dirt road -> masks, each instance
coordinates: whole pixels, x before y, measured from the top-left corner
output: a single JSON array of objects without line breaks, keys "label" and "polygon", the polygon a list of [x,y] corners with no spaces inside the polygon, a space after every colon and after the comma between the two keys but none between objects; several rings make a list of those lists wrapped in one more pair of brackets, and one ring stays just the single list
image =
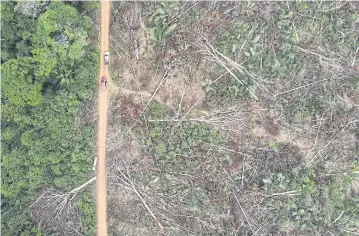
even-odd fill
[{"label": "dirt road", "polygon": [[107,236],[107,194],[106,171],[106,140],[107,122],[108,100],[108,90],[101,90],[101,85],[100,81],[102,76],[109,77],[108,68],[104,63],[104,53],[109,50],[109,35],[110,13],[110,1],[101,1],[101,25],[100,48],[100,72],[98,80],[99,85],[98,88],[98,103],[99,107],[98,109],[99,113],[98,124],[98,157],[97,180],[97,236]]}]

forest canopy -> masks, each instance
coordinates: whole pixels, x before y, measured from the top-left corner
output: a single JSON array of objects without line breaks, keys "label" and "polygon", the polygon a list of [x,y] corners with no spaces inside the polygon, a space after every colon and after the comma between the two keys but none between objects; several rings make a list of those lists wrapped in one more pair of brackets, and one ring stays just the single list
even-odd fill
[{"label": "forest canopy", "polygon": [[2,160],[1,167],[2,221],[1,230],[4,235],[43,235],[37,227],[36,220],[30,217],[31,213],[29,206],[38,198],[40,193],[50,188],[59,191],[67,191],[88,180],[93,162],[93,148],[94,126],[93,122],[84,120],[85,114],[84,107],[92,98],[95,89],[98,66],[98,51],[95,46],[89,43],[89,39],[95,35],[91,19],[93,12],[98,3],[67,2],[5,2],[1,3],[1,33],[2,37],[1,72],[1,107],[2,121],[1,152]]}]

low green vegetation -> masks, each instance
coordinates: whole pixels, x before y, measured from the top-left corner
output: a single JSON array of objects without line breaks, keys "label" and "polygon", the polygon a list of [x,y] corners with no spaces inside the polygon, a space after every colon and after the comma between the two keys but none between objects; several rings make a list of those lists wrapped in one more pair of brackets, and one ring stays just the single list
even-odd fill
[{"label": "low green vegetation", "polygon": [[[167,37],[176,29],[177,25],[176,23],[168,22],[167,15],[178,10],[179,1],[173,1],[169,2],[159,2],[154,9],[155,10],[152,14],[148,23],[148,26],[142,25],[143,28],[147,31],[148,37],[151,43],[159,47],[163,46]],[[152,11],[149,8],[148,10]]]},{"label": "low green vegetation", "polygon": [[[38,230],[38,220],[30,217],[30,205],[47,189],[65,192],[88,180],[93,161],[94,131],[96,126],[90,121],[86,121],[85,104],[91,101],[95,87],[98,65],[98,53],[96,48],[88,43],[89,37],[94,35],[93,26],[89,17],[93,4],[81,4],[76,7],[62,2],[2,2],[1,7],[1,32],[2,36],[1,73],[2,81],[1,85],[2,141],[1,154],[2,158],[1,169],[2,220],[1,229],[3,235],[46,235],[47,230],[51,230],[51,226],[46,226]],[[94,210],[93,204],[82,204],[81,211],[86,212]],[[81,194],[77,197],[82,198]]]},{"label": "low green vegetation", "polygon": [[[256,92],[263,95],[263,100],[266,95],[266,90],[270,87],[274,94],[279,93],[277,105],[282,106],[285,117],[292,123],[300,123],[304,119],[315,116],[319,116],[328,111],[329,106],[335,112],[342,112],[341,106],[336,105],[338,97],[344,94],[351,96],[357,87],[358,79],[351,67],[352,60],[350,55],[358,47],[357,36],[354,30],[356,26],[358,17],[354,7],[344,5],[335,10],[327,9],[327,5],[323,5],[313,2],[285,2],[276,4],[269,4],[264,7],[269,11],[261,15],[257,9],[252,11],[252,15],[242,14],[237,10],[232,10],[230,23],[219,29],[215,45],[217,49],[260,78],[260,82],[244,78],[254,84]],[[230,97],[237,93],[236,90],[229,92],[232,87],[227,88],[227,80],[222,80],[220,88],[226,88],[227,93],[218,93],[218,98]],[[279,83],[287,83],[293,86],[278,92],[273,85]],[[346,84],[339,83],[341,77],[346,77]]]},{"label": "low green vegetation", "polygon": [[182,123],[174,123],[155,121],[168,116],[165,107],[158,103],[154,102],[149,105],[147,112],[147,118],[153,120],[150,125],[148,130],[149,134],[145,142],[148,148],[155,156],[161,164],[165,171],[166,169],[172,171],[175,167],[176,171],[185,171],[192,167],[196,160],[196,152],[202,148],[200,147],[204,144],[221,145],[226,143],[227,138],[225,132],[223,132],[207,125],[203,124],[190,123],[186,121]]},{"label": "low green vegetation", "polygon": [[237,80],[233,78],[229,78],[227,81],[221,82],[221,86],[216,86],[216,84],[211,82],[214,82],[209,80],[209,84],[204,86],[208,92],[207,93],[208,97],[220,97],[224,99],[220,101],[223,104],[230,102],[236,101],[237,99],[251,97],[250,94],[246,88],[250,87],[253,84],[251,80],[247,78],[243,78],[240,76],[236,76],[240,78],[243,83],[238,83],[238,81]]},{"label": "low green vegetation", "polygon": [[340,233],[334,228],[354,228],[358,227],[358,216],[356,200],[345,194],[350,186],[343,176],[328,177],[323,179],[319,178],[313,170],[294,168],[289,174],[277,173],[269,173],[264,181],[264,188],[269,195],[263,200],[263,211],[267,218],[278,214],[278,224],[274,226],[273,231],[281,232],[285,232],[289,230],[295,230],[301,232],[310,233],[312,230],[325,228],[334,230],[333,232]]},{"label": "low green vegetation", "polygon": [[95,199],[89,192],[85,192],[81,198],[78,202],[78,208],[80,211],[82,215],[83,231],[85,235],[95,235],[96,233],[95,229],[96,223],[96,216],[97,218],[96,209],[96,204]]}]

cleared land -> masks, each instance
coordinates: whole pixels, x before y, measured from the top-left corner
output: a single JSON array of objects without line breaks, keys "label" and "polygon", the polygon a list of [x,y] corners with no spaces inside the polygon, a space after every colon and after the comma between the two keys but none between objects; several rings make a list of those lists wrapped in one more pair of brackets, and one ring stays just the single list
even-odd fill
[{"label": "cleared land", "polygon": [[357,204],[359,191],[358,166],[359,143],[358,138],[359,101],[358,84],[358,3],[352,2],[237,2],[115,2],[112,7],[110,44],[112,56],[111,75],[112,79],[108,137],[108,222],[110,235],[156,235],[164,231],[168,235],[342,235],[358,232],[359,213]]}]

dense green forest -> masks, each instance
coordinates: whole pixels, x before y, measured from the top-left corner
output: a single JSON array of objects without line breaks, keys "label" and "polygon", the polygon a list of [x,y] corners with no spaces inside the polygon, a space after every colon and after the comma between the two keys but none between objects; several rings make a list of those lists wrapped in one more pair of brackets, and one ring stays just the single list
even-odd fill
[{"label": "dense green forest", "polygon": [[[90,39],[96,36],[91,18],[98,7],[98,2],[49,2],[36,1],[32,2],[1,2],[1,108],[2,120],[1,151],[2,161],[1,168],[2,194],[1,213],[2,218],[1,229],[2,235],[54,235],[63,234],[61,227],[55,227],[40,222],[30,206],[41,194],[50,189],[55,193],[65,193],[87,181],[91,176],[91,169],[93,161],[94,137],[95,124],[91,120],[86,120],[85,107],[92,100],[95,90],[98,65],[98,48],[90,43]],[[76,195],[76,216],[81,216],[79,229],[88,236],[93,234],[96,214],[93,200],[88,190]]]}]

